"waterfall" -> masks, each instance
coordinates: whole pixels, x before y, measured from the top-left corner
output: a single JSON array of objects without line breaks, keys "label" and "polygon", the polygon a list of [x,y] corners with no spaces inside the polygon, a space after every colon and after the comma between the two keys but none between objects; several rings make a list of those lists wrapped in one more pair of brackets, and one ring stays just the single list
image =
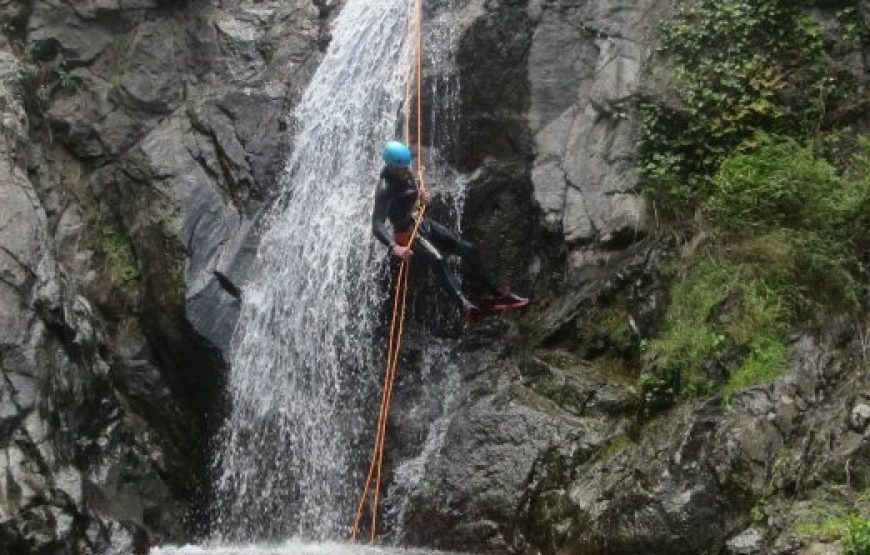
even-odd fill
[{"label": "waterfall", "polygon": [[382,356],[378,324],[384,294],[385,249],[371,239],[370,220],[382,141],[395,136],[405,80],[410,70],[405,34],[408,0],[349,0],[335,21],[329,49],[293,114],[299,127],[283,179],[281,197],[270,214],[249,285],[245,288],[227,387],[232,409],[217,441],[214,528],[217,541],[268,540],[291,537],[319,540],[344,537],[359,484],[360,453],[368,448]]},{"label": "waterfall", "polygon": [[[213,542],[218,544],[295,539],[320,541],[346,538],[371,446],[384,357],[383,308],[388,295],[386,250],[372,239],[370,221],[383,140],[396,136],[406,80],[412,69],[412,44],[405,44],[408,10],[414,6],[406,0],[348,0],[334,23],[329,49],[295,110],[297,132],[279,197],[266,220],[254,272],[244,292],[227,387],[231,410],[216,443],[213,523]],[[398,540],[407,502],[430,453],[443,441],[443,417],[452,405],[458,371],[450,359],[450,345],[433,340],[424,349],[418,385],[430,389],[423,422],[432,422],[424,441],[404,463],[397,461],[396,478],[385,500],[387,524],[397,529],[391,536]],[[431,157],[448,148],[456,126],[458,89],[451,58],[456,39],[450,14],[453,0],[435,6],[426,33],[426,66],[437,68],[424,91],[431,101],[424,119],[433,128],[426,138]],[[454,219],[461,213],[464,181],[439,162],[432,161],[437,191]],[[426,326],[411,325],[411,333],[427,334]]]}]

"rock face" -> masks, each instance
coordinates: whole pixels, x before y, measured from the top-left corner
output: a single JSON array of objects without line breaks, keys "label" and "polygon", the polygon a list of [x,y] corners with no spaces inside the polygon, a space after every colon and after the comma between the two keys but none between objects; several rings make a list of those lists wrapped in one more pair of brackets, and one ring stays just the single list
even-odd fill
[{"label": "rock face", "polygon": [[[664,94],[656,85],[655,26],[672,1],[464,0],[455,7],[461,125],[455,148],[440,154],[469,179],[463,232],[484,246],[485,260],[518,289],[533,293],[537,306],[529,316],[490,321],[451,346],[458,368],[448,411],[433,400],[416,414],[410,407],[427,393],[422,377],[400,383],[391,427],[393,458],[418,461],[419,472],[397,521],[405,544],[500,553],[777,553],[822,552],[832,546],[809,547],[793,530],[809,509],[796,499],[835,484],[865,489],[870,481],[870,387],[867,379],[867,319],[831,322],[826,335],[793,337],[789,372],[772,384],[739,392],[729,404],[717,396],[682,406],[639,425],[642,397],[635,387],[643,339],[654,335],[666,300],[659,273],[671,244],[652,236],[652,221],[634,172],[638,97]],[[289,116],[329,40],[329,22],[339,3],[331,0],[126,1],[0,0],[0,397],[0,428],[5,476],[0,485],[0,553],[141,553],[156,542],[188,540],[209,501],[207,444],[223,410],[220,390],[242,286],[257,245],[259,219],[274,194],[296,123]],[[421,451],[422,424],[439,413],[438,442]],[[866,72],[861,55],[848,63]]]},{"label": "rock face", "polygon": [[0,553],[143,553],[151,543],[183,539],[195,529],[199,511],[207,507],[207,444],[221,412],[220,386],[239,301],[240,288],[256,246],[256,221],[274,190],[292,134],[291,109],[328,40],[327,26],[333,2],[89,2],[38,0],[30,3],[0,2],[0,20],[5,34],[0,41],[0,193],[1,197],[0,273],[2,438],[6,476],[0,489]]},{"label": "rock face", "polygon": [[[796,498],[817,496],[833,483],[857,492],[866,488],[867,426],[866,318],[830,322],[826,334],[794,337],[790,346],[790,372],[774,383],[740,392],[729,403],[717,396],[684,405],[656,418],[642,417],[637,381],[642,340],[654,336],[667,300],[659,271],[671,246],[660,238],[647,238],[652,222],[644,199],[638,195],[635,165],[639,99],[669,94],[655,76],[663,73],[655,53],[655,27],[673,3],[600,1],[577,3],[502,0],[464,3],[458,16],[462,32],[458,57],[464,123],[456,165],[472,173],[463,223],[467,233],[488,248],[488,262],[538,301],[534,315],[483,325],[456,350],[462,365],[455,403],[438,424],[444,435],[436,449],[410,454],[425,458],[424,468],[399,527],[401,541],[447,549],[502,553],[796,553],[837,548],[827,545],[810,546],[794,529],[808,514]],[[850,68],[863,83],[868,79],[862,62]],[[400,397],[394,424],[403,443]]]},{"label": "rock face", "polygon": [[[49,227],[49,217],[26,171],[27,122],[22,102],[22,68],[9,52],[0,53],[0,100],[4,132],[0,144],[3,225],[0,234],[3,261],[2,282],[2,331],[0,369],[2,376],[2,441],[5,457],[0,534],[0,551],[22,553],[38,547],[56,552],[142,551],[147,544],[146,527],[167,535],[179,535],[179,509],[164,477],[182,469],[173,467],[181,458],[155,436],[154,431],[133,413],[119,386],[124,372],[133,371],[144,381],[158,372],[147,360],[134,360],[144,347],[132,332],[121,338],[129,350],[125,353],[113,350],[101,318],[87,298],[80,294],[58,260]],[[156,401],[162,392],[156,387],[148,393]],[[165,415],[178,420],[178,414]]]},{"label": "rock face", "polygon": [[[625,3],[603,1],[581,4],[503,0],[496,2],[466,2],[457,17],[462,31],[457,57],[463,122],[456,166],[472,172],[463,224],[471,238],[494,248],[483,251],[487,261],[519,289],[530,291],[549,308],[519,327],[503,322],[479,330],[462,348],[461,399],[450,417],[440,451],[430,455],[402,525],[404,541],[450,549],[503,552],[563,549],[573,541],[574,525],[566,489],[581,464],[627,442],[641,401],[626,371],[610,358],[577,351],[578,344],[599,352],[637,349],[637,340],[629,325],[648,326],[655,318],[655,295],[651,288],[659,248],[643,239],[647,232],[646,209],[632,173],[637,118],[635,104],[641,64],[651,54],[652,29],[665,4],[653,2]],[[600,334],[584,321],[615,297],[624,302],[611,334]]]}]

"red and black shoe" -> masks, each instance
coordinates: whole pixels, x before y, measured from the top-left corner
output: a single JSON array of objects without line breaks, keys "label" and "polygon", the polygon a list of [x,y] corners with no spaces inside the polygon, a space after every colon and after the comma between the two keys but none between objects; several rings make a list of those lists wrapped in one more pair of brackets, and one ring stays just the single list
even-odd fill
[{"label": "red and black shoe", "polygon": [[502,311],[511,308],[519,308],[527,306],[530,302],[529,298],[522,297],[512,292],[508,289],[504,287],[493,302],[492,311]]},{"label": "red and black shoe", "polygon": [[482,315],[480,308],[466,299],[462,299],[462,311],[465,317],[467,327],[472,328],[478,324]]}]

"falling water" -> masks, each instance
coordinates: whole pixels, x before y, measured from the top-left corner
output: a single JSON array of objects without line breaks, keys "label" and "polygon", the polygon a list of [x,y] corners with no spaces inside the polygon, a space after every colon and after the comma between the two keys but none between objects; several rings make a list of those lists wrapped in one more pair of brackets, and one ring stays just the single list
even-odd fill
[{"label": "falling water", "polygon": [[[370,226],[374,187],[380,165],[379,145],[398,130],[405,82],[412,67],[411,44],[405,44],[409,0],[349,0],[335,22],[329,49],[294,113],[299,128],[283,180],[281,196],[270,213],[236,332],[228,389],[232,409],[217,441],[213,545],[295,539],[320,541],[345,538],[371,446],[383,353],[382,309],[388,293],[384,286],[387,269],[384,249],[372,240]],[[410,461],[398,465],[394,484],[386,494],[387,520],[398,529],[406,509],[404,498],[412,492],[429,455],[438,447],[445,431],[443,419],[454,399],[446,393],[455,389],[456,367],[449,363],[450,344],[433,340],[424,350],[420,374],[434,403],[426,417],[434,424]],[[427,149],[430,159],[449,146],[456,125],[458,91],[451,56],[456,39],[449,16],[454,0],[448,0],[427,13],[434,16],[427,30],[427,66],[437,68],[430,80]],[[461,213],[462,181],[442,167],[435,189],[453,219]],[[318,544],[290,543],[274,548],[276,553],[306,553]],[[229,554],[249,548],[219,547]],[[443,370],[429,374],[428,366]]]},{"label": "falling water", "polygon": [[318,540],[344,537],[358,484],[360,451],[368,438],[376,384],[373,374],[380,365],[378,322],[383,296],[384,249],[371,240],[370,223],[380,143],[395,133],[406,78],[410,69],[405,41],[407,0],[349,0],[335,22],[329,49],[294,113],[300,126],[283,181],[283,197],[276,204],[260,246],[251,284],[245,291],[242,312],[236,334],[228,388],[232,408],[218,441],[215,530],[218,541],[274,540],[295,537]]}]

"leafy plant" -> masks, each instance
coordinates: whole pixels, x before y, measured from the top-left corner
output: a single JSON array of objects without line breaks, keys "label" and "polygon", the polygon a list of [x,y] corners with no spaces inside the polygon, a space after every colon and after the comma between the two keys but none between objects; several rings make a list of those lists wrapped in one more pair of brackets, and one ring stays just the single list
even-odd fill
[{"label": "leafy plant", "polygon": [[45,110],[53,97],[57,94],[74,94],[81,85],[81,79],[64,69],[54,65],[37,63],[25,50],[19,50],[17,55],[22,71],[22,85],[25,92],[25,105],[29,112],[40,112]]},{"label": "leafy plant", "polygon": [[845,532],[842,539],[842,546],[844,555],[870,555],[870,518],[854,513],[848,516],[846,521]]},{"label": "leafy plant", "polygon": [[661,28],[662,51],[671,57],[680,107],[651,101],[641,106],[640,149],[640,170],[649,195],[664,200],[674,212],[684,211],[706,196],[710,178],[733,148],[760,128],[800,136],[808,124],[820,120],[834,85],[824,63],[824,31],[793,3],[785,0],[701,0],[684,4]]},{"label": "leafy plant", "polygon": [[765,268],[778,284],[791,291],[794,304],[810,298],[826,303],[847,305],[856,301],[857,292],[849,270],[856,265],[854,242],[866,231],[870,206],[870,146],[863,140],[849,163],[853,169],[844,176],[809,146],[802,145],[793,139],[759,134],[724,161],[712,181],[710,198],[706,204],[708,212],[719,226],[740,237],[763,236],[780,252],[779,259]]}]

